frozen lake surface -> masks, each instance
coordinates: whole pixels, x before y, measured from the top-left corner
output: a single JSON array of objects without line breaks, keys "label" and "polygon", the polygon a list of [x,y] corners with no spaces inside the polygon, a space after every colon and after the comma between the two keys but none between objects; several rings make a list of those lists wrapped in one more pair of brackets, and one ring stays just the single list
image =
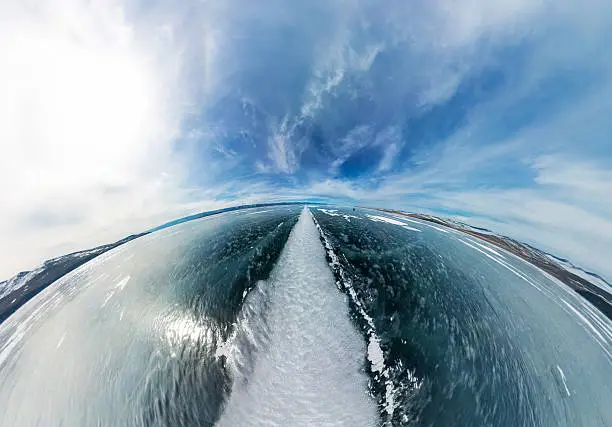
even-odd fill
[{"label": "frozen lake surface", "polygon": [[422,221],[370,211],[326,207],[278,206],[227,212],[186,222],[137,238],[97,257],[64,276],[26,303],[0,325],[0,426],[165,426],[386,425],[603,426],[612,424],[612,322],[567,286],[513,255],[464,233]]}]

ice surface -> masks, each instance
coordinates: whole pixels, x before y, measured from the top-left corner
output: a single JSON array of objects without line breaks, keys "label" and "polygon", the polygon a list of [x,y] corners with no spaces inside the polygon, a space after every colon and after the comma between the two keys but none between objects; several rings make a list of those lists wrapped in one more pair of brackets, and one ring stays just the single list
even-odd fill
[{"label": "ice surface", "polygon": [[404,221],[428,227],[447,234],[451,232],[453,230],[451,229],[445,229],[441,227],[437,226],[434,225],[425,221],[421,221],[409,218],[405,216],[401,216],[401,218],[397,215],[394,215],[394,218],[400,219]]},{"label": "ice surface", "polygon": [[405,223],[394,219],[381,216],[377,215],[371,215],[367,214],[366,216],[370,219],[377,222],[383,222],[390,223],[390,224],[403,226],[406,225]]},{"label": "ice surface", "polygon": [[[416,221],[389,214],[364,216],[368,221],[356,221],[348,226],[341,220],[313,211],[326,242],[333,270],[351,287],[341,287],[355,302],[352,312],[366,312],[364,319],[373,319],[379,341],[371,341],[368,352],[371,387],[378,400],[382,425],[397,426],[427,425],[432,427],[458,425],[533,426],[588,426],[611,425],[612,415],[610,408],[612,360],[610,353],[612,323],[572,289],[511,253],[451,229],[447,233],[429,232]],[[407,233],[399,223],[391,227],[377,215],[424,230],[422,234]]]},{"label": "ice surface", "polygon": [[0,426],[50,426],[76,427],[96,425],[107,426],[211,426],[218,419],[230,390],[231,381],[216,353],[219,344],[225,341],[241,307],[241,295],[261,278],[268,277],[299,214],[299,209],[293,208],[255,216],[231,213],[203,218],[158,231],[109,251],[82,265],[43,290],[0,325]]},{"label": "ice surface", "polygon": [[501,258],[505,258],[505,256],[498,250],[492,248],[487,245],[477,242],[472,240],[476,245],[482,248],[491,253],[492,253]]},{"label": "ice surface", "polygon": [[225,411],[217,425],[222,426],[366,426],[379,424],[376,404],[368,393],[367,378],[363,371],[365,343],[349,319],[346,301],[334,284],[334,277],[326,262],[324,250],[310,212],[305,209],[291,234],[268,283],[270,298],[269,306],[265,313],[267,344],[257,352],[252,373],[243,381],[235,381]]},{"label": "ice surface", "polygon": [[372,215],[366,214],[366,218],[367,217],[371,220],[377,222],[384,222],[395,225],[402,226],[402,228],[412,231],[419,232],[422,230],[407,225],[403,222],[398,220],[382,216],[376,215]]},{"label": "ice surface", "polygon": [[317,210],[325,214],[333,217],[335,216],[339,217],[343,217],[346,221],[350,222],[350,218],[357,219],[361,219],[357,216],[356,216],[344,213],[338,213],[338,209],[330,209],[318,208]]},{"label": "ice surface", "polygon": [[[0,325],[0,426],[213,426],[337,425],[432,426],[467,425],[524,426],[612,426],[612,322],[568,286],[511,253],[451,229],[439,234],[426,224],[386,213],[380,216],[404,225],[366,218],[362,210],[313,210],[302,214],[298,226],[299,207],[252,215],[226,213],[161,230],[98,256],[46,288]],[[423,233],[406,232],[406,225],[421,229]],[[345,219],[344,212],[366,220]]]},{"label": "ice surface", "polygon": [[[368,315],[361,300],[360,300],[354,287],[351,279],[343,268],[339,258],[334,251],[329,238],[315,219],[316,226],[324,242],[325,249],[331,261],[330,265],[340,276],[338,287],[347,293],[355,308],[358,314],[366,324],[368,338],[367,357],[370,363],[370,370],[374,376],[374,380],[381,380],[385,386],[385,394],[382,408],[391,418],[398,404],[396,401],[395,396],[398,392],[391,378],[391,367],[386,365],[384,354],[380,344],[380,338],[376,330],[373,318]],[[410,389],[419,389],[423,383],[417,379],[410,370],[404,370]]]},{"label": "ice surface", "polygon": [[249,212],[245,214],[247,215],[251,215],[265,213],[272,211],[270,210],[258,210],[254,212]]}]

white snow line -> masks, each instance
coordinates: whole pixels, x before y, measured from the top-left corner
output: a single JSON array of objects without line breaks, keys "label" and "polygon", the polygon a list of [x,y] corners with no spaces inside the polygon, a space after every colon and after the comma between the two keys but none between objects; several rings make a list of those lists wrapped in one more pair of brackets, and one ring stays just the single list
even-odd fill
[{"label": "white snow line", "polygon": [[562,381],[566,392],[568,397],[572,396],[568,388],[566,380],[566,377],[563,371],[559,365],[556,366],[556,367],[561,376]]},{"label": "white snow line", "polygon": [[447,234],[451,233],[449,231],[444,229],[437,226],[436,226],[429,224],[425,224],[428,226],[434,229],[443,233]]},{"label": "white snow line", "polygon": [[562,299],[561,301],[576,315],[580,318],[589,329],[599,337],[602,342],[606,343],[607,341],[604,336],[600,333],[588,319],[571,305],[564,300]]},{"label": "white snow line", "polygon": [[[405,221],[420,225],[430,225],[420,221],[416,220],[402,216],[401,215],[401,220],[404,221]],[[396,218],[399,218],[397,215]]]},{"label": "white snow line", "polygon": [[56,346],[57,349],[59,349],[62,344],[63,343],[66,336],[66,332],[64,332],[58,341],[57,345]]},{"label": "white snow line", "polygon": [[508,270],[518,277],[522,279],[543,294],[547,296],[552,299],[554,299],[550,291],[544,289],[537,285],[523,274],[519,271],[503,260],[497,258],[484,251],[473,245],[461,239],[457,239],[458,241],[471,248],[479,252]]},{"label": "white snow line", "polygon": [[402,216],[401,219],[404,221],[406,221],[420,225],[429,227],[434,229],[443,233],[449,234],[451,232],[448,230],[446,230],[442,228],[429,223],[425,221],[420,221],[412,219],[407,218]]},{"label": "white snow line", "polygon": [[117,289],[123,290],[129,281],[131,277],[130,274],[119,281],[115,286],[116,290]]},{"label": "white snow line", "polygon": [[401,222],[394,219],[377,215],[373,215],[367,214],[365,216],[369,218],[371,220],[377,222],[384,222],[395,225],[403,226],[407,225],[403,222]]},{"label": "white snow line", "polygon": [[102,304],[101,303],[101,308],[106,306],[106,305],[109,301],[114,295],[115,294],[115,290],[113,290],[108,293],[107,294]]},{"label": "white snow line", "polygon": [[498,251],[486,245],[470,239],[472,242],[473,243],[484,249],[489,252],[495,255],[505,259],[505,256]]}]

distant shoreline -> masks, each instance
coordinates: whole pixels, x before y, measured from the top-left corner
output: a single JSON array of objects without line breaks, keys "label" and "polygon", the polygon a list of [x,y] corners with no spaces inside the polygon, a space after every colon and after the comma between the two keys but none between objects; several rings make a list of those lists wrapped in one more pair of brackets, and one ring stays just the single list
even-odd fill
[{"label": "distant shoreline", "polygon": [[509,252],[528,262],[559,280],[591,303],[610,319],[612,320],[612,293],[567,270],[544,252],[529,245],[522,243],[510,238],[490,233],[486,233],[460,226],[452,222],[433,216],[386,209],[375,209],[379,211],[423,220],[447,227],[485,241]]}]

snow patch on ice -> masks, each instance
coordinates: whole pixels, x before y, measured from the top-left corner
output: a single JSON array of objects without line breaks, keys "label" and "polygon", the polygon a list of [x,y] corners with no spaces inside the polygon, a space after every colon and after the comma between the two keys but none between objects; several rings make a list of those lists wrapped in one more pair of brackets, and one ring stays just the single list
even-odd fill
[{"label": "snow patch on ice", "polygon": [[506,258],[504,255],[497,250],[494,249],[484,244],[475,241],[471,241],[475,244],[487,251],[501,258]]},{"label": "snow patch on ice", "polygon": [[409,222],[423,226],[429,227],[441,232],[445,233],[449,233],[450,231],[440,227],[432,224],[425,221],[421,221],[409,218],[402,216],[400,220]]},{"label": "snow patch on ice", "polygon": [[386,217],[376,215],[372,215],[366,214],[366,218],[367,217],[371,220],[377,222],[384,222],[400,226],[403,228],[408,230],[417,232],[421,232],[422,230],[406,225],[407,224],[403,222],[398,220]]},{"label": "snow patch on ice", "polygon": [[379,338],[373,334],[369,336],[368,353],[368,359],[371,363],[373,372],[382,373],[384,370],[385,365],[384,362],[384,354],[380,346]]},{"label": "snow patch on ice", "polygon": [[556,367],[558,371],[561,376],[562,382],[568,397],[572,396],[571,395],[567,385],[566,377],[563,371],[559,365],[556,366]]},{"label": "snow patch on ice", "polygon": [[336,209],[330,209],[318,208],[318,212],[319,211],[326,214],[330,216],[340,216],[340,214],[336,213],[339,211]]},{"label": "snow patch on ice", "polygon": [[367,217],[373,221],[378,222],[384,222],[395,225],[403,226],[407,225],[405,223],[394,219],[377,215],[374,215],[366,214],[366,218]]},{"label": "snow patch on ice", "polygon": [[130,274],[119,281],[115,286],[116,289],[123,290],[129,281],[131,277]]},{"label": "snow patch on ice", "polygon": [[[428,226],[430,225],[424,222],[403,216],[401,218],[402,222],[403,221],[412,223],[420,225],[424,225]],[[398,216],[396,216],[394,217],[398,218]]]},{"label": "snow patch on ice", "polygon": [[426,225],[434,229],[443,233],[449,234],[449,231],[437,226],[432,225],[428,224]]},{"label": "snow patch on ice", "polygon": [[265,318],[265,314],[268,308],[270,286],[264,281],[259,281],[252,290],[245,289],[242,296],[243,300],[242,309],[233,327],[230,337],[218,346],[214,356],[218,358],[225,356],[233,377],[235,381],[246,381],[253,368],[255,353],[265,348],[269,333]]},{"label": "snow patch on ice", "polygon": [[349,222],[351,218],[356,219],[361,219],[357,216],[346,214],[340,213],[339,214],[337,209],[330,209],[318,208],[317,210],[329,216],[335,216],[342,217]]}]

